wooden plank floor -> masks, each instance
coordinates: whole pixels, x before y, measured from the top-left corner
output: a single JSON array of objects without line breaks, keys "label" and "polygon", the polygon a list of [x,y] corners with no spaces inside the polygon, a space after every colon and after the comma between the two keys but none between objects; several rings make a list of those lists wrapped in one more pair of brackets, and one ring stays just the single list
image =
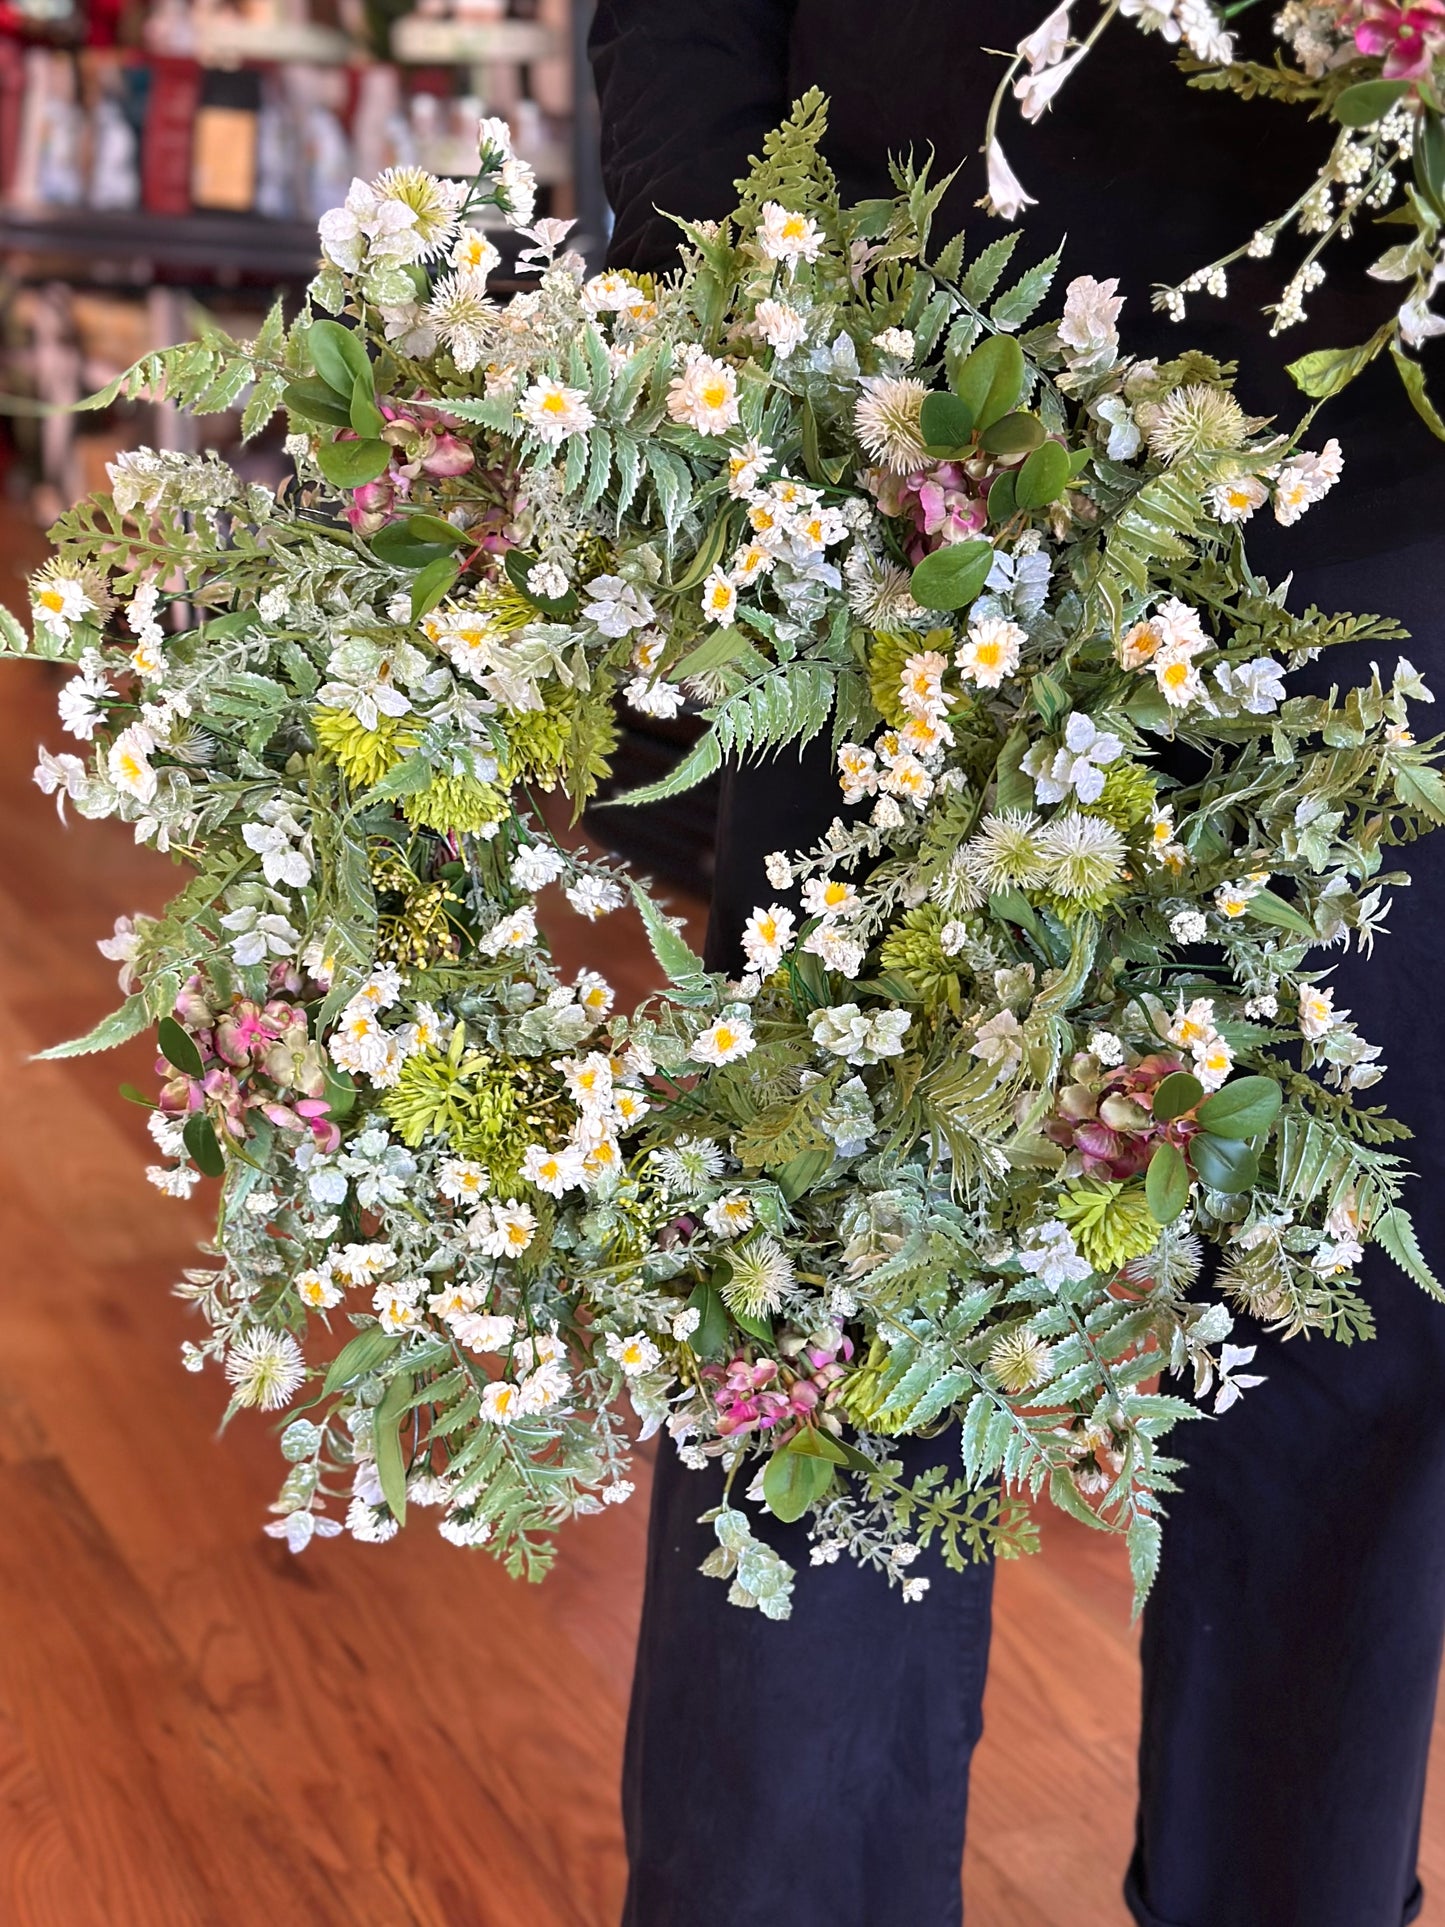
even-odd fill
[{"label": "wooden plank floor", "polygon": [[[53,670],[0,666],[0,1276],[0,1922],[27,1927],[611,1927],[624,1882],[616,1787],[640,1578],[646,1495],[568,1530],[558,1572],[539,1590],[515,1587],[485,1555],[456,1551],[424,1528],[383,1549],[336,1541],[295,1560],[258,1530],[278,1477],[268,1429],[243,1419],[218,1443],[219,1380],[186,1376],[176,1359],[189,1319],[168,1290],[204,1225],[204,1210],[165,1201],[141,1179],[150,1143],[115,1086],[150,1073],[145,1048],[61,1064],[28,1063],[30,1052],[85,1028],[115,1000],[111,969],[92,948],[117,914],[160,905],[175,873],[114,824],[61,827],[29,779],[37,736],[58,750]],[[1137,1665],[1118,1548],[1050,1519],[1044,1556],[1000,1571],[987,1733],[976,1763],[966,1875],[970,1927],[1123,1927],[1118,1889],[1130,1839]],[[1438,1776],[1425,1831],[1424,1876],[1445,1892],[1445,1808]],[[646,961],[634,939],[608,962],[624,993],[647,984]],[[16,602],[18,558],[11,554],[0,594]]]}]

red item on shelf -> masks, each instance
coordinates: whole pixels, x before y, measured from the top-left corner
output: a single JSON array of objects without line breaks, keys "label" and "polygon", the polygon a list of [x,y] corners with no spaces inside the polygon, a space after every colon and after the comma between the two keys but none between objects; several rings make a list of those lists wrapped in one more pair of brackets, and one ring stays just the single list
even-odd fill
[{"label": "red item on shelf", "polygon": [[24,51],[15,40],[0,38],[0,194],[8,196],[13,182],[18,154],[23,103],[24,75]]},{"label": "red item on shelf", "polygon": [[151,88],[143,135],[141,161],[143,206],[150,213],[171,215],[188,214],[192,209],[191,186],[193,129],[201,91],[201,68],[195,61],[171,58],[154,58],[151,62]]}]

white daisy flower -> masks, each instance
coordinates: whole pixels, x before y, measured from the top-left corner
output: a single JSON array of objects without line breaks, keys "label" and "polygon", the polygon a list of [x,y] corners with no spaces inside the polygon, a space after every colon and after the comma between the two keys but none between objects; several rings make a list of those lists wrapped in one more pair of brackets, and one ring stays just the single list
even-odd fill
[{"label": "white daisy flower", "polygon": [[332,1308],[341,1302],[344,1294],[327,1267],[319,1269],[307,1268],[297,1273],[293,1281],[294,1288],[302,1303],[312,1309],[324,1311]]},{"label": "white daisy flower", "polygon": [[553,844],[534,843],[523,846],[514,857],[509,874],[514,887],[534,893],[546,887],[566,872],[567,860]]},{"label": "white daisy flower", "polygon": [[640,1331],[625,1337],[612,1333],[606,1334],[604,1346],[607,1357],[620,1366],[625,1376],[632,1377],[654,1370],[660,1361],[661,1354],[657,1346],[649,1336]]},{"label": "white daisy flower", "polygon": [[574,911],[590,921],[596,921],[620,907],[626,899],[622,888],[609,879],[589,876],[583,878],[575,885],[566,889],[565,894]]},{"label": "white daisy flower", "polygon": [[670,382],[667,400],[668,414],[673,421],[688,425],[704,436],[720,435],[737,424],[739,417],[735,371],[728,363],[695,350],[681,373]]},{"label": "white daisy flower", "polygon": [[855,979],[861,970],[866,956],[866,945],[860,941],[847,937],[835,922],[824,921],[808,935],[802,946],[806,953],[818,956],[828,969],[850,980]]},{"label": "white daisy flower", "polygon": [[752,1229],[755,1221],[755,1212],[752,1200],[744,1193],[735,1192],[725,1194],[708,1206],[703,1214],[704,1223],[714,1236],[724,1239],[732,1239]]},{"label": "white daisy flower", "polygon": [[504,1425],[513,1421],[522,1414],[519,1408],[519,1386],[507,1381],[496,1381],[486,1386],[481,1395],[480,1418],[489,1423]]},{"label": "white daisy flower", "polygon": [[772,458],[773,450],[751,438],[730,455],[728,463],[728,493],[734,500],[746,499],[756,489]]},{"label": "white daisy flower", "polygon": [[769,298],[758,303],[754,317],[754,326],[759,337],[773,348],[779,360],[787,359],[807,338],[807,320],[799,310],[780,300]]},{"label": "white daisy flower", "polygon": [[824,239],[821,228],[812,218],[771,201],[763,205],[756,236],[763,253],[768,259],[786,262],[793,271],[800,262],[814,262],[822,250]]},{"label": "white daisy flower", "polygon": [[95,612],[97,606],[80,579],[55,572],[38,579],[32,587],[31,595],[33,616],[36,623],[61,640],[67,638],[72,627],[83,621],[87,615]]},{"label": "white daisy flower", "polygon": [[523,1179],[548,1195],[562,1197],[568,1189],[581,1188],[583,1181],[582,1156],[573,1146],[555,1150],[540,1144],[532,1144],[525,1152],[521,1172]]},{"label": "white daisy flower", "polygon": [[692,1061],[717,1066],[721,1066],[745,1057],[755,1048],[755,1042],[750,1023],[742,1016],[722,1016],[694,1039],[688,1052]]},{"label": "white daisy flower", "polygon": [[802,900],[805,914],[832,920],[855,914],[861,906],[858,890],[851,883],[835,878],[814,878],[807,881],[803,887]]},{"label": "white daisy flower", "polygon": [[511,1344],[515,1328],[514,1320],[510,1316],[469,1311],[450,1319],[450,1327],[458,1343],[468,1350],[479,1355],[498,1355],[504,1353]]},{"label": "white daisy flower", "polygon": [[111,782],[119,789],[143,802],[151,802],[157,794],[158,777],[148,758],[155,748],[155,741],[150,732],[140,724],[132,724],[117,736],[107,752],[106,766]]},{"label": "white daisy flower", "polygon": [[422,1321],[422,1312],[419,1302],[423,1287],[421,1280],[412,1279],[377,1286],[371,1301],[382,1329],[392,1335],[401,1335],[418,1327]]},{"label": "white daisy flower", "polygon": [[984,617],[971,622],[965,641],[956,652],[955,662],[965,678],[981,688],[996,689],[1017,672],[1022,648],[1027,639],[1026,632],[1014,622],[1002,618]]},{"label": "white daisy flower", "polygon": [[1310,985],[1298,988],[1298,1018],[1300,1031],[1306,1038],[1318,1039],[1326,1035],[1339,1022],[1339,1015],[1333,1007],[1333,988]]},{"label": "white daisy flower", "polygon": [[473,1233],[480,1249],[488,1256],[495,1258],[516,1257],[529,1247],[535,1235],[538,1221],[530,1206],[511,1198],[504,1203],[494,1203],[490,1206],[486,1226],[482,1224],[483,1213],[479,1212],[473,1222]]},{"label": "white daisy flower", "polygon": [[736,617],[738,595],[737,588],[728,575],[720,570],[714,570],[706,579],[700,604],[707,619],[724,627],[731,627]]},{"label": "white daisy flower", "polygon": [[527,387],[518,404],[518,414],[548,447],[555,447],[571,436],[585,433],[595,425],[595,415],[583,391],[569,387],[549,378],[544,378]]},{"label": "white daisy flower", "polygon": [[600,1022],[610,1013],[615,997],[613,989],[603,977],[594,971],[584,969],[578,973],[575,983],[575,990],[578,1003]]},{"label": "white daisy flower", "polygon": [[792,940],[795,927],[795,918],[792,911],[776,903],[767,908],[755,908],[747,920],[742,935],[742,947],[750,967],[764,975],[776,969]]},{"label": "white daisy flower", "polygon": [[488,1191],[490,1183],[486,1167],[476,1161],[457,1157],[444,1158],[438,1170],[438,1189],[443,1197],[454,1203],[473,1203]]},{"label": "white daisy flower", "polygon": [[1258,477],[1250,475],[1217,484],[1208,491],[1206,498],[1211,511],[1220,522],[1227,525],[1240,524],[1248,520],[1269,498],[1269,490]]}]

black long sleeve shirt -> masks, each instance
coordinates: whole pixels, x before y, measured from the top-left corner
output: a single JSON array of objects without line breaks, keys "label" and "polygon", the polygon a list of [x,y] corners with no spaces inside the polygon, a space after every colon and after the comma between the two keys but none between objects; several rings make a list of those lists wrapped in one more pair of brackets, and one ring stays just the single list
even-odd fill
[{"label": "black long sleeve shirt", "polygon": [[[655,210],[718,219],[735,205],[733,182],[794,97],[816,83],[832,98],[827,153],[848,199],[888,194],[888,155],[933,146],[941,169],[962,165],[934,232],[970,229],[972,254],[1006,229],[973,206],[986,187],[980,139],[1004,51],[1042,20],[1047,0],[597,0],[591,49],[602,109],[603,174],[617,217],[610,258],[617,265],[655,269],[673,256],[677,230]],[[1066,239],[1057,292],[1077,273],[1117,277],[1129,301],[1120,324],[1128,351],[1166,356],[1191,345],[1241,364],[1240,400],[1290,427],[1308,405],[1284,373],[1284,363],[1314,348],[1348,346],[1369,336],[1398,299],[1398,288],[1369,280],[1363,270],[1400,231],[1370,227],[1328,253],[1329,280],[1307,300],[1309,319],[1272,340],[1260,305],[1277,298],[1303,247],[1287,235],[1272,258],[1238,263],[1225,301],[1194,294],[1184,324],[1173,324],[1150,309],[1153,284],[1175,282],[1238,245],[1303,191],[1328,147],[1332,129],[1295,108],[1187,87],[1165,42],[1118,20],[1035,125],[1006,113],[1000,131],[1014,170],[1039,203],[1025,211],[1019,260],[1036,258]],[[1323,411],[1311,441],[1337,434],[1347,455],[1343,484],[1282,541],[1263,529],[1250,547],[1280,569],[1331,556],[1365,555],[1445,531],[1445,450],[1413,412],[1389,363],[1378,363]],[[1250,55],[1270,58],[1268,19],[1244,15]],[[1423,356],[1438,388],[1445,388],[1445,354],[1437,341]]]}]

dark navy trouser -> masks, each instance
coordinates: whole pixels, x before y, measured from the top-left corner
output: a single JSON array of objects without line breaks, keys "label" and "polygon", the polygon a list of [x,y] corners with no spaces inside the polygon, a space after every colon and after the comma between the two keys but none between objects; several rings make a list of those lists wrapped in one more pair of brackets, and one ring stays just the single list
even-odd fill
[{"label": "dark navy trouser", "polygon": [[[1350,1349],[1318,1337],[1281,1343],[1240,1325],[1268,1379],[1225,1416],[1186,1429],[1183,1489],[1170,1503],[1162,1573],[1145,1616],[1138,1842],[1125,1893],[1139,1927],[1396,1927],[1419,1912],[1416,1847],[1445,1615],[1445,1312],[1373,1250],[1363,1272],[1380,1335]],[[792,1620],[776,1625],[726,1603],[726,1586],[695,1571],[714,1541],[696,1516],[717,1499],[717,1475],[684,1471],[664,1441],[655,1480],[646,1592],[624,1772],[624,1810],[632,1875],[623,1927],[956,1927],[969,1762],[981,1729],[992,1573],[949,1574],[927,1557],[912,1569],[933,1579],[927,1598],[906,1607],[881,1578],[847,1561],[811,1569],[803,1533],[767,1520],[759,1527],[799,1570]],[[1445,1272],[1445,1170],[1439,1120],[1445,1093],[1445,831],[1400,858],[1414,875],[1370,964],[1340,960],[1336,994],[1391,1067],[1379,1094],[1414,1131],[1412,1211],[1435,1268]],[[824,758],[811,755],[801,775],[789,757],[735,779],[723,816],[713,949],[720,961],[763,889],[761,855],[812,838],[833,814]],[[1290,603],[1397,613],[1414,632],[1404,650],[1445,697],[1445,541],[1388,555],[1311,568]],[[1307,671],[1314,685],[1362,680],[1369,670],[1354,649]],[[937,1462],[943,1441],[903,1441],[912,1471]],[[1373,647],[1388,680],[1397,650]],[[1416,733],[1430,734],[1431,710],[1419,708]]]}]

